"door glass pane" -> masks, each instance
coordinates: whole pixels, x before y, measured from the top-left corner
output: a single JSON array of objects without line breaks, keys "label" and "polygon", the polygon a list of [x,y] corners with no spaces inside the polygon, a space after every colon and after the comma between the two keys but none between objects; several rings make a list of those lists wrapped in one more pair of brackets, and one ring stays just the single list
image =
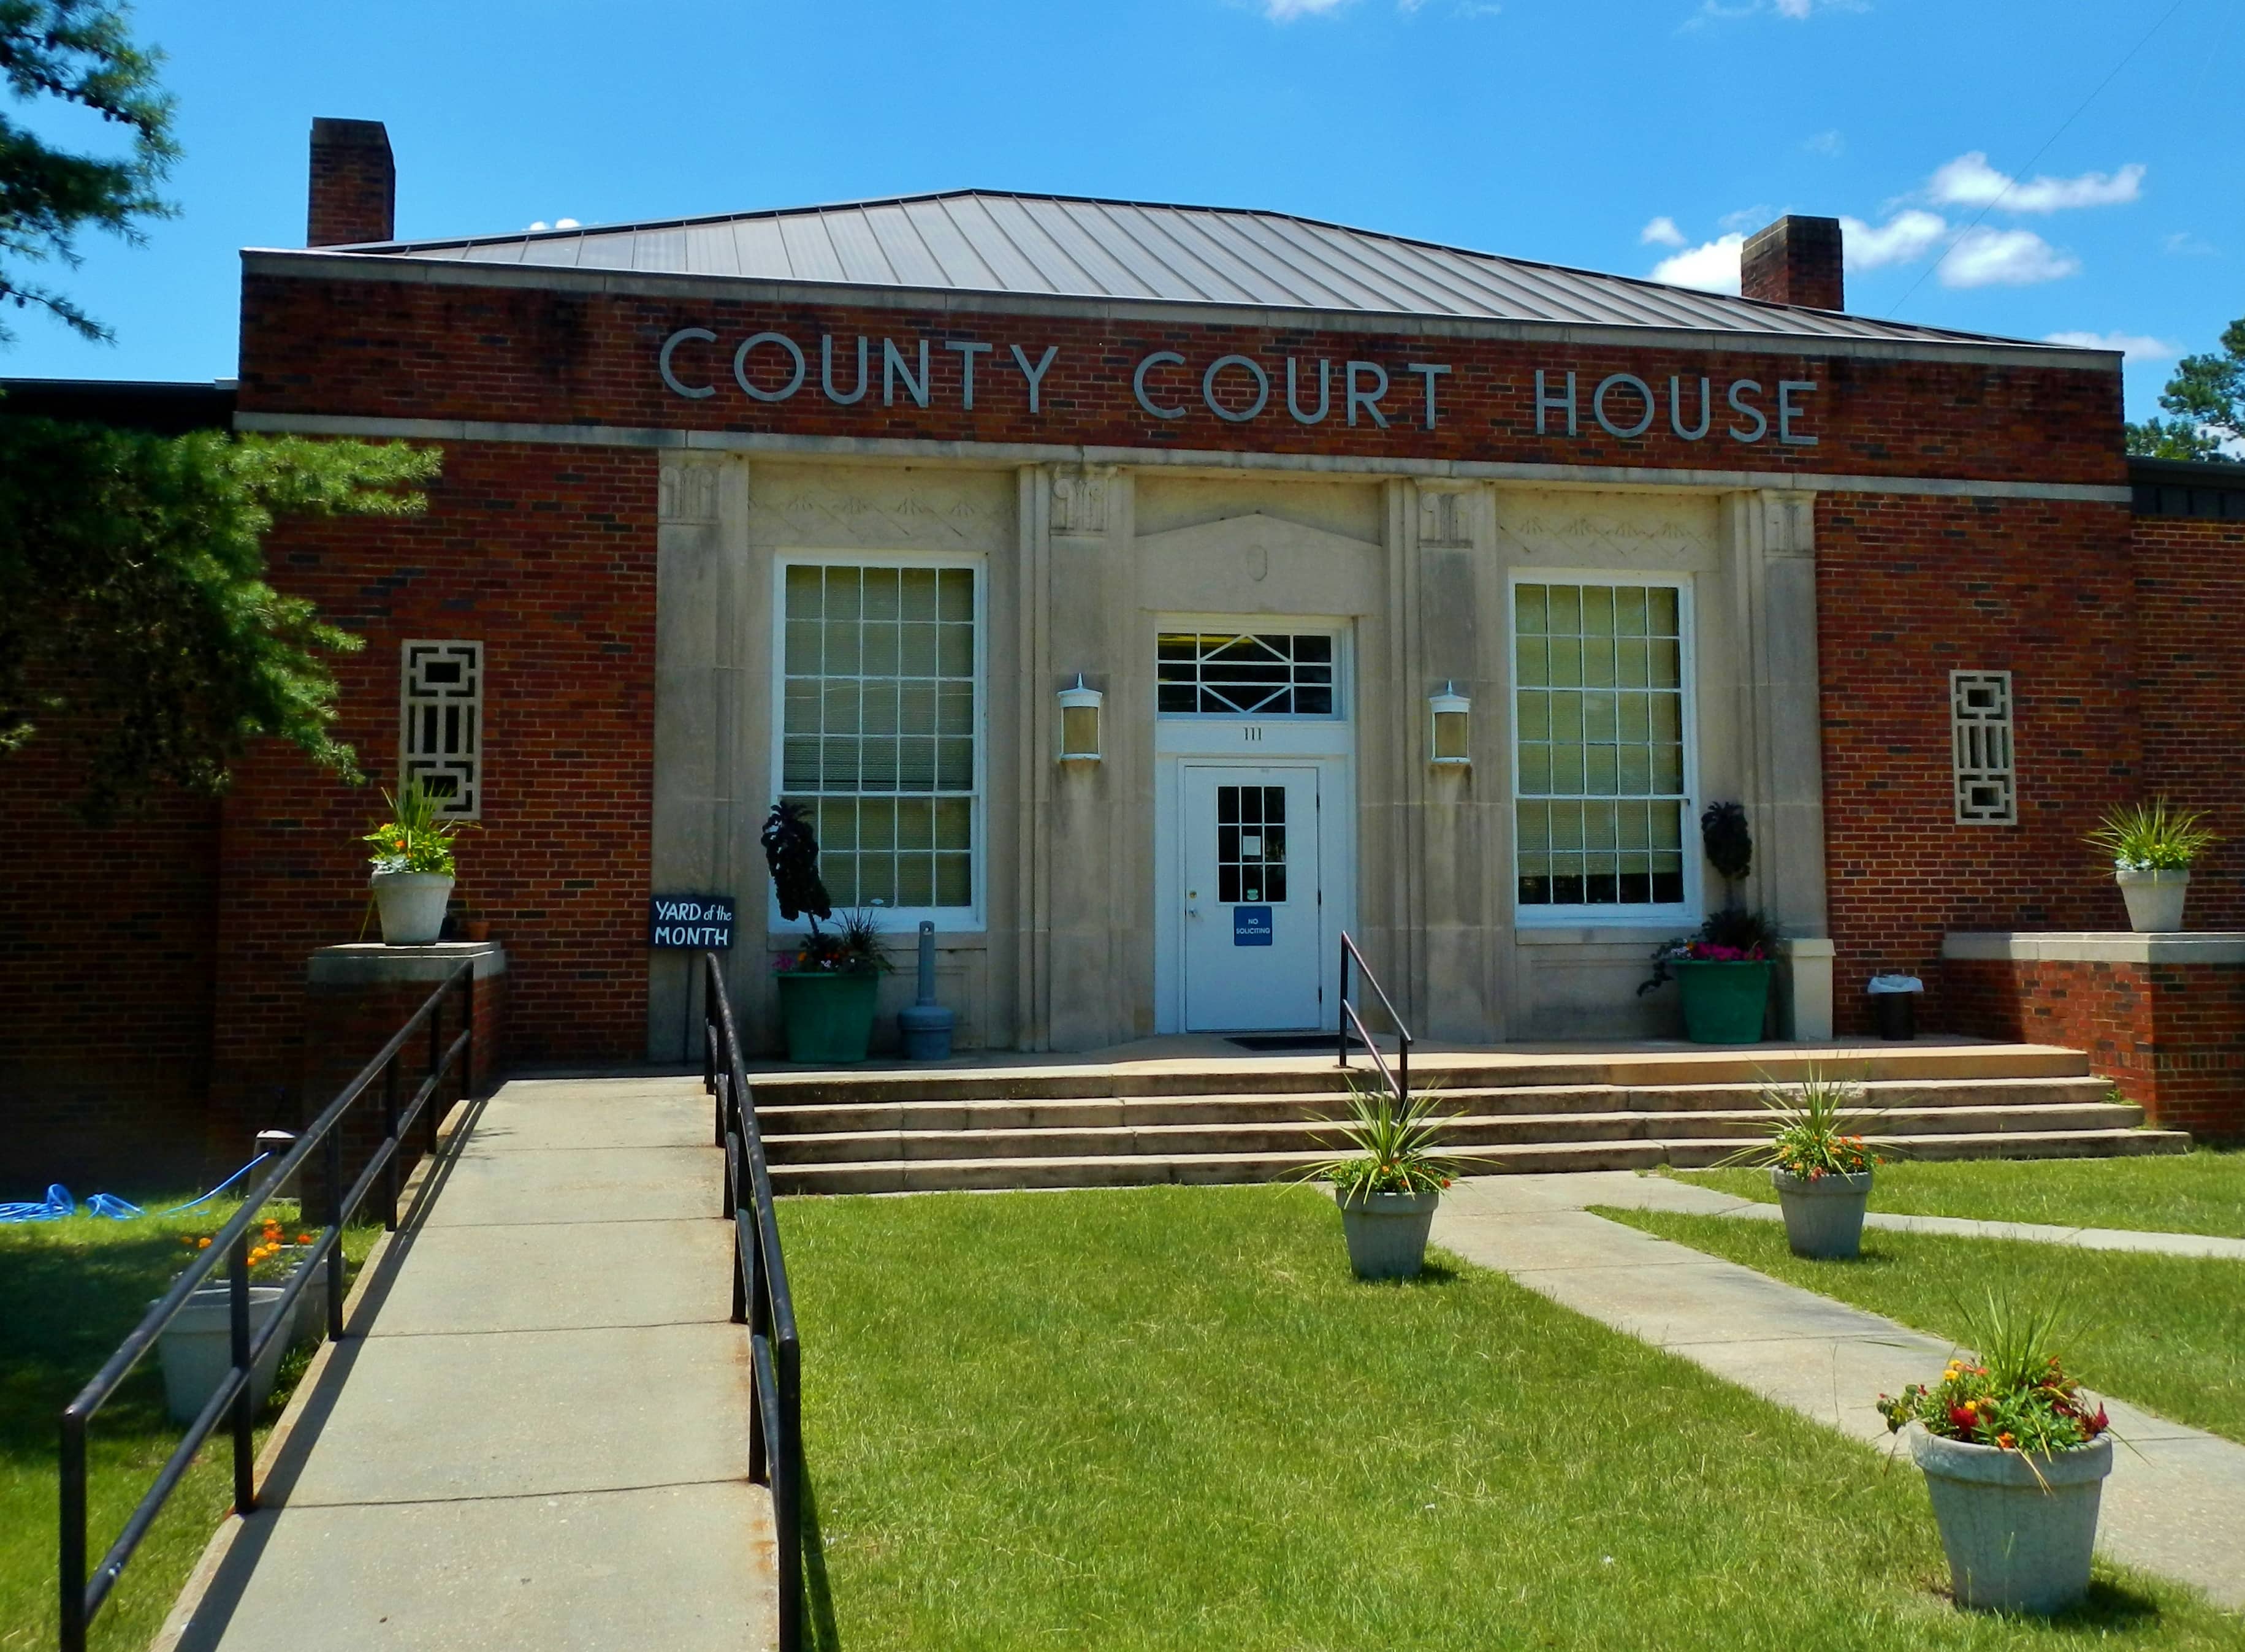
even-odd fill
[{"label": "door glass pane", "polygon": [[1279,905],[1287,900],[1286,794],[1284,786],[1218,786],[1217,789],[1216,853],[1219,903]]}]

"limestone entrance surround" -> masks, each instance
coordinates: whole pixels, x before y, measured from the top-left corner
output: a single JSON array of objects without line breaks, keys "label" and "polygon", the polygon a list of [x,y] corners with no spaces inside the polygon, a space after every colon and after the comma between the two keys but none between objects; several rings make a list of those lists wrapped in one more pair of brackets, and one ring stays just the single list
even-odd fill
[{"label": "limestone entrance surround", "polygon": [[[1681,578],[1691,585],[1697,779],[1685,849],[1697,859],[1696,811],[1718,797],[1745,802],[1757,850],[1742,897],[1808,944],[1792,949],[1799,1035],[1820,1036],[1829,1016],[1813,495],[1770,490],[1382,476],[1330,469],[1055,464],[977,447],[949,461],[899,461],[831,454],[666,452],[660,471],[654,885],[736,893],[741,907],[731,972],[746,1039],[772,1041],[774,927],[756,834],[774,790],[774,565],[788,553],[939,554],[977,565],[984,580],[979,912],[937,929],[938,995],[959,1014],[960,1048],[1087,1050],[1156,1032],[1156,641],[1165,615],[1341,626],[1353,660],[1354,932],[1421,1032],[1450,1039],[1645,1036],[1669,1030],[1673,1001],[1636,997],[1648,953],[1679,922],[1534,924],[1515,903],[1509,590],[1514,575],[1540,569]],[[649,958],[648,1054],[691,1060],[698,986],[683,957]],[[1104,694],[1102,761],[1061,766],[1056,694],[1078,677]],[[1472,699],[1470,765],[1428,764],[1428,696],[1448,682]],[[884,983],[885,1013],[909,996],[901,974]]]}]

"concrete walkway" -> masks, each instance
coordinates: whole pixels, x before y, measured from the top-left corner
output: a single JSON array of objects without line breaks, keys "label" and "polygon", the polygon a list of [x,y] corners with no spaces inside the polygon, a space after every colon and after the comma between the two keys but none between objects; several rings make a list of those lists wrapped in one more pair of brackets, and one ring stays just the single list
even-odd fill
[{"label": "concrete walkway", "polygon": [[708,1105],[692,1079],[512,1081],[476,1113],[457,1157],[439,1163],[356,1307],[349,1336],[316,1369],[275,1451],[261,1512],[228,1526],[204,1564],[200,1601],[166,1633],[194,1652],[457,1649],[603,1652],[624,1646],[736,1652],[773,1642],[774,1559],[768,1493],[748,1479],[749,1380],[744,1334],[729,1321],[729,1226],[717,1217],[721,1161],[708,1141]]},{"label": "concrete walkway", "polygon": [[[1587,1204],[1647,1204],[1671,1195],[1643,1191],[1657,1185],[1701,1195],[1707,1191],[1625,1172],[1475,1178],[1459,1181],[1438,1210],[1434,1241],[1470,1262],[1500,1269],[1560,1304],[1639,1337],[1820,1422],[1887,1451],[1904,1451],[1874,1407],[1876,1396],[1936,1378],[1953,1344],[1732,1263],[1588,1214]],[[2106,1398],[2116,1432],[2125,1439],[2105,1491],[2099,1547],[2113,1559],[2198,1586],[2226,1608],[2245,1608],[2245,1447]]]},{"label": "concrete walkway", "polygon": [[[1889,1230],[2048,1243],[2085,1249],[2245,1261],[2245,1239],[2199,1235],[1901,1215],[1873,1211],[1866,1215],[1866,1226]],[[1532,1179],[1590,1188],[1595,1183],[1597,1196],[1584,1198],[1581,1203],[1780,1222],[1783,1214],[1775,1203],[1744,1199],[1706,1186],[1631,1172],[1600,1172],[1571,1176]]]}]

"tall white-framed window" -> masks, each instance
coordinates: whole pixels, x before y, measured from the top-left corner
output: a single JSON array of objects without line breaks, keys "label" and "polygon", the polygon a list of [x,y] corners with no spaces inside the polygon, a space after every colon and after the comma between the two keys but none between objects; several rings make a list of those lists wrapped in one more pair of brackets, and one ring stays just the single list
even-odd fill
[{"label": "tall white-framed window", "polygon": [[811,816],[820,844],[820,875],[836,907],[877,908],[891,929],[929,919],[951,931],[981,927],[986,884],[984,784],[986,761],[984,576],[979,560],[837,552],[782,556],[777,564],[775,652],[775,783],[777,795]]},{"label": "tall white-framed window", "polygon": [[1513,742],[1516,811],[1516,922],[1523,926],[1571,923],[1669,923],[1695,916],[1699,899],[1698,856],[1692,853],[1692,795],[1696,778],[1690,582],[1684,577],[1563,572],[1516,574],[1511,585]]},{"label": "tall white-framed window", "polygon": [[400,774],[403,780],[417,780],[437,802],[439,814],[456,820],[480,820],[483,792],[482,721],[485,691],[483,643],[472,640],[407,640],[401,645],[401,714]]}]

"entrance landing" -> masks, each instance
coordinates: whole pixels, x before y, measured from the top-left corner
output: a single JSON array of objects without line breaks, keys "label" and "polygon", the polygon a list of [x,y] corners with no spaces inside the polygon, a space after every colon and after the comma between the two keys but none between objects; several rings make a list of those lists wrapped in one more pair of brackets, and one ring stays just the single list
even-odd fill
[{"label": "entrance landing", "polygon": [[[1345,1074],[1332,1052],[1258,1053],[1211,1035],[1157,1039],[1078,1055],[976,1055],[936,1064],[878,1063],[826,1072],[766,1065],[751,1080],[776,1188],[784,1192],[864,1192],[1266,1181],[1291,1176],[1341,1149],[1331,1124],[1347,1109],[1349,1083],[1370,1081],[1371,1060],[1358,1051]],[[1712,1164],[1764,1127],[1763,1087],[1819,1073],[1862,1084],[1866,1106],[1881,1114],[1868,1133],[1916,1157],[2079,1156],[2186,1150],[2185,1133],[2142,1129],[2143,1113],[2092,1075],[2082,1053],[2057,1046],[1931,1036],[1896,1043],[1769,1043],[1734,1049],[1663,1040],[1489,1046],[1419,1045],[1411,1052],[1412,1087],[1434,1091],[1450,1150],[1496,1172],[1548,1172]]]},{"label": "entrance landing", "polygon": [[437,1166],[352,1308],[346,1340],[332,1346],[284,1423],[259,1513],[225,1527],[202,1571],[200,1599],[157,1644],[206,1652],[460,1647],[542,1652],[607,1652],[622,1646],[735,1652],[773,1644],[777,1576],[769,1492],[749,1479],[749,1378],[746,1332],[729,1320],[730,1225],[716,1215],[720,1172],[702,1087],[695,1079],[512,1081],[470,1117],[465,1141]]}]

